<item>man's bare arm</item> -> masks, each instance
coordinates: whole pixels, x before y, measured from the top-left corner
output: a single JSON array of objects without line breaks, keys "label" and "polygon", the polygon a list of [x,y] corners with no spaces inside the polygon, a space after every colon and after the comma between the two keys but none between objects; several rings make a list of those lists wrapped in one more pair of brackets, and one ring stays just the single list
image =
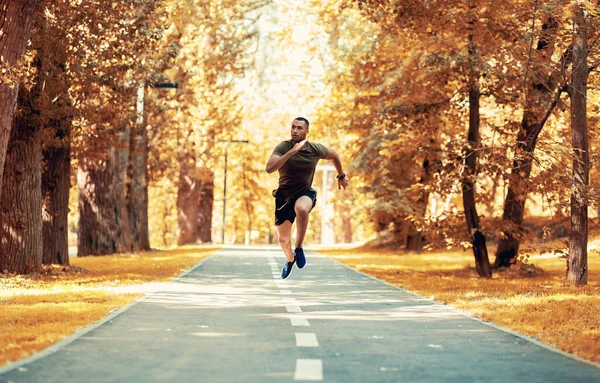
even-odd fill
[{"label": "man's bare arm", "polygon": [[[344,174],[343,169],[343,167],[340,159],[338,154],[333,150],[329,148],[329,152],[326,158],[325,156],[326,161],[327,160],[332,160],[336,169],[338,176]],[[349,178],[344,176],[344,178],[338,179],[338,187],[339,189],[343,187],[345,189],[349,184]]]},{"label": "man's bare arm", "polygon": [[271,156],[266,165],[265,169],[267,173],[271,173],[280,169],[285,163],[291,157],[303,148],[306,143],[306,139],[302,141],[297,143],[292,149],[282,156],[275,155],[275,154]]}]

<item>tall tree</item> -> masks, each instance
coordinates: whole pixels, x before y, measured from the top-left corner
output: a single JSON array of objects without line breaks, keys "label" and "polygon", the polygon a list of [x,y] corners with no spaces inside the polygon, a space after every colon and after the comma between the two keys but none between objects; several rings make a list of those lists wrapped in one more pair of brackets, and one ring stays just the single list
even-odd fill
[{"label": "tall tree", "polygon": [[588,202],[586,196],[586,190],[589,185],[589,168],[590,164],[587,119],[587,86],[589,70],[588,61],[588,26],[583,7],[579,4],[574,12],[573,25],[573,42],[572,46],[573,58],[573,69],[572,82],[568,89],[571,100],[571,122],[573,154],[573,169],[571,193],[571,222],[569,238],[569,252],[567,266],[567,282],[576,285],[587,285],[588,273],[587,253],[588,233]]},{"label": "tall tree", "polygon": [[468,87],[469,97],[469,114],[468,145],[465,158],[465,173],[462,182],[462,188],[464,212],[467,226],[471,239],[471,244],[475,259],[476,269],[479,275],[488,278],[492,276],[488,255],[485,235],[481,232],[478,213],[476,207],[476,198],[475,183],[477,172],[477,155],[480,143],[480,99],[481,95],[479,83],[480,76],[478,51],[473,36],[476,24],[475,7],[470,3],[468,30],[468,58],[469,64],[467,69],[469,81]]},{"label": "tall tree", "polygon": [[7,153],[5,167],[5,185],[0,195],[0,270],[7,270],[11,272],[24,273],[40,270],[42,265],[42,214],[41,173],[42,153],[39,121],[35,121],[33,100],[36,98],[24,87],[20,87],[18,99],[18,109],[13,122]]},{"label": "tall tree", "polygon": [[[530,49],[528,58],[525,68],[524,110],[520,129],[515,144],[516,148],[503,211],[504,229],[496,250],[495,267],[508,267],[518,255],[519,246],[525,209],[525,203],[531,187],[528,182],[532,169],[535,151],[539,135],[556,105],[562,87],[556,82],[557,76],[557,69],[553,68],[552,55],[555,49],[556,40],[559,24],[556,17],[549,11],[545,17],[535,50]],[[535,24],[536,12],[538,1],[534,10],[532,28]],[[560,66],[558,71],[564,70],[565,63],[564,59]],[[534,35],[532,30],[529,36],[532,45]]]},{"label": "tall tree", "polygon": [[132,231],[132,251],[150,250],[148,218],[148,155],[147,114],[144,110],[145,98],[145,86],[142,84],[138,89],[136,110],[137,116],[134,130],[130,138],[129,162],[128,169],[127,195],[129,224]]},{"label": "tall tree", "polygon": [[77,177],[79,192],[78,256],[103,255],[131,251],[131,230],[129,222],[125,189],[127,173],[127,164],[129,153],[130,130],[126,128],[119,134],[117,142],[109,148],[105,158],[101,160],[80,159]]},{"label": "tall tree", "polygon": [[42,145],[43,150],[42,177],[43,229],[43,264],[69,264],[68,241],[68,229],[69,195],[71,183],[71,127],[74,111],[69,92],[69,77],[66,72],[68,41],[62,22],[67,16],[62,4],[58,1],[48,1],[39,27],[33,35],[31,41],[42,61],[38,82],[44,85],[38,99],[43,138]]},{"label": "tall tree", "polygon": [[[3,172],[5,167],[6,153],[16,105],[19,87],[19,80],[17,74],[19,70],[19,62],[23,58],[34,21],[35,16],[41,8],[43,0],[0,0],[0,24],[2,28],[0,40],[0,66],[2,70],[2,80],[0,84],[0,191],[2,190],[3,180]],[[12,72],[14,76],[7,76]]]}]

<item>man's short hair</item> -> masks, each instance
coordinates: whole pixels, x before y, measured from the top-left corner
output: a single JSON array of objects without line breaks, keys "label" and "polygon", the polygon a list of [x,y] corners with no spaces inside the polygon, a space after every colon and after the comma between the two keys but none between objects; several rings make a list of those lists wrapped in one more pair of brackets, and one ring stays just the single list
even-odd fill
[{"label": "man's short hair", "polygon": [[309,122],[306,118],[302,117],[298,117],[293,120],[298,120],[304,122],[306,125],[308,129],[309,126]]}]

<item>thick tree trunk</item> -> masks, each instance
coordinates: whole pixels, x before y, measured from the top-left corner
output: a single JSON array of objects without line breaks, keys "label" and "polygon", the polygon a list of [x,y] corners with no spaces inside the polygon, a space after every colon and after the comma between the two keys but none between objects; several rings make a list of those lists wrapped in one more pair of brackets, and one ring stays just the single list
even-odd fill
[{"label": "thick tree trunk", "polygon": [[42,200],[43,208],[43,264],[54,264],[69,265],[68,240],[68,223],[70,180],[70,169],[71,129],[73,110],[71,99],[68,94],[69,85],[68,78],[65,73],[65,63],[67,52],[64,36],[59,35],[55,28],[48,28],[48,21],[44,17],[41,21],[41,26],[32,37],[32,44],[40,47],[36,49],[41,61],[38,84],[43,87],[43,97],[38,97],[39,108],[45,125],[41,127],[46,138],[43,144]]},{"label": "thick tree trunk", "polygon": [[29,93],[22,89],[19,93],[19,109],[16,114],[10,137],[5,164],[5,185],[0,195],[0,271],[6,270],[17,273],[24,273],[40,270],[42,265],[42,207],[41,184],[41,162],[42,156],[40,136],[38,127],[30,123],[29,118],[32,109]]},{"label": "thick tree trunk", "polygon": [[129,199],[127,195],[127,187],[129,174],[128,172],[130,152],[131,129],[126,126],[118,136],[119,140],[116,150],[116,164],[114,184],[114,199],[118,213],[119,220],[117,222],[119,235],[117,238],[117,253],[130,252],[135,251],[132,230],[130,225],[129,210]]},{"label": "thick tree trunk", "polygon": [[497,247],[494,267],[509,267],[518,254],[520,239],[519,233],[523,222],[524,208],[528,193],[528,180],[532,169],[533,155],[537,143],[537,139],[550,113],[556,104],[554,89],[555,85],[552,79],[552,75],[548,76],[546,72],[551,62],[551,57],[554,50],[555,40],[558,23],[550,16],[544,23],[536,51],[540,55],[539,60],[530,58],[534,67],[531,74],[526,75],[527,86],[526,103],[522,119],[521,128],[517,138],[516,149],[505,202],[503,214],[506,229]]},{"label": "thick tree trunk", "polygon": [[202,180],[201,187],[200,204],[198,214],[198,220],[197,231],[199,240],[203,243],[212,243],[212,221],[214,197],[214,173],[208,170]]},{"label": "thick tree trunk", "polygon": [[148,185],[147,172],[148,150],[148,142],[145,119],[142,106],[141,115],[136,127],[135,133],[131,134],[130,147],[129,173],[127,190],[128,202],[128,213],[132,238],[133,251],[139,251],[150,250],[148,215]]},{"label": "thick tree trunk", "polygon": [[406,250],[420,252],[423,248],[424,242],[425,242],[423,234],[420,230],[419,231],[411,221],[408,225],[408,230],[406,238]]},{"label": "thick tree trunk", "polygon": [[43,215],[43,264],[54,264],[69,265],[68,242],[68,224],[70,177],[70,121],[64,120],[59,122],[60,125],[56,131],[55,141],[43,151],[45,165],[42,177]]},{"label": "thick tree trunk", "polygon": [[103,255],[132,251],[131,231],[129,225],[125,185],[126,183],[129,141],[129,128],[119,135],[119,143],[113,147],[109,148],[106,159],[102,161],[94,161],[84,158],[80,160],[78,172],[79,203],[78,256]]},{"label": "thick tree trunk", "polygon": [[574,29],[575,29],[573,47],[573,73],[572,84],[569,90],[571,101],[571,116],[572,144],[574,153],[571,201],[571,223],[569,241],[569,255],[567,265],[567,282],[574,285],[586,285],[588,277],[587,252],[588,232],[588,204],[585,197],[586,189],[589,185],[589,151],[586,108],[587,100],[587,80],[588,76],[587,51],[587,29],[583,11],[581,7],[575,16]]},{"label": "thick tree trunk", "polygon": [[[0,41],[0,66],[3,68],[7,67],[13,68],[22,57],[27,47],[27,42],[30,35],[36,13],[40,8],[41,0],[0,0],[0,22],[2,34]],[[7,148],[13,121],[19,87],[17,80],[12,84],[7,84],[0,80],[0,193],[1,193],[3,182],[3,173],[5,166]]]},{"label": "thick tree trunk", "polygon": [[180,168],[179,185],[177,199],[178,222],[179,234],[177,242],[179,246],[194,243],[198,240],[198,220],[200,201],[202,200],[201,193],[201,180],[196,173],[195,168],[192,161],[188,159],[188,161],[183,160],[180,164]]}]

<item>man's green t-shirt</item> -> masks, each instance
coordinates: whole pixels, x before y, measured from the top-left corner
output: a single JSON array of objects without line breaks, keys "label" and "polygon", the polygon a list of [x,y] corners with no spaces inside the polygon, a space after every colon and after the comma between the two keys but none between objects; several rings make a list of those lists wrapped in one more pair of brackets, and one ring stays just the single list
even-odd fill
[{"label": "man's green t-shirt", "polygon": [[[303,191],[312,190],[312,184],[316,167],[319,160],[327,157],[329,153],[329,149],[322,144],[307,142],[304,148],[288,159],[286,163],[279,169],[279,188],[277,189],[276,198],[287,200]],[[282,156],[292,149],[294,145],[290,139],[282,142],[276,146],[272,154]]]}]

